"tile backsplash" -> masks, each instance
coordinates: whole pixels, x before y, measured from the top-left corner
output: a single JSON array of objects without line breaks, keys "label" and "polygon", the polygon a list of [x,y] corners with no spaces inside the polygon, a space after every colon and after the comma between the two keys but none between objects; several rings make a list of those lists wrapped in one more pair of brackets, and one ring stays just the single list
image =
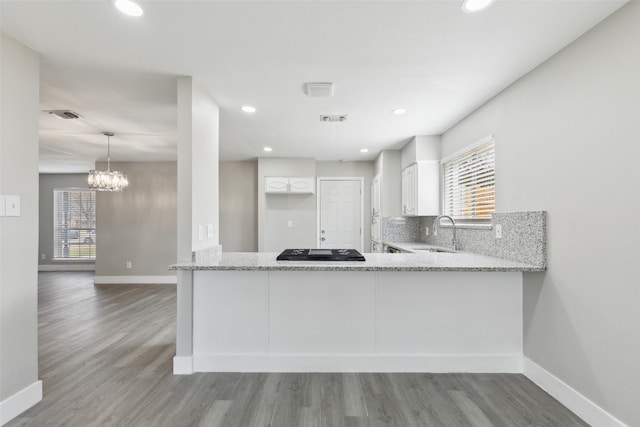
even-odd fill
[{"label": "tile backsplash", "polygon": [[[491,228],[457,228],[457,236],[460,250],[529,264],[544,268],[546,267],[546,211],[534,211],[532,212],[497,212],[493,214]],[[438,236],[433,236],[433,223],[436,217],[421,217],[420,221],[418,241],[445,247],[451,246],[452,236],[452,228],[444,221],[442,226],[438,227]],[[502,238],[495,238],[495,228],[498,223],[502,227]],[[429,227],[429,236],[425,235],[426,227]]]},{"label": "tile backsplash", "polygon": [[213,258],[219,257],[222,251],[222,245],[216,245],[201,250],[193,251],[192,254],[192,262],[201,262],[209,260]]},{"label": "tile backsplash", "polygon": [[[546,268],[546,211],[533,211],[531,212],[498,212],[493,214],[491,227],[475,228],[457,228],[457,236],[460,250],[529,264],[542,268]],[[448,247],[452,246],[452,228],[446,220],[439,228],[437,237],[433,235],[433,224],[435,217],[382,217],[382,242],[422,242],[439,246]],[[497,224],[501,225],[503,235],[499,239],[495,237],[495,228]],[[429,237],[425,232],[427,226],[429,230]]]},{"label": "tile backsplash", "polygon": [[422,217],[382,217],[382,231],[383,241],[388,242],[396,242],[419,241],[421,240],[421,230],[423,230],[421,223]]}]

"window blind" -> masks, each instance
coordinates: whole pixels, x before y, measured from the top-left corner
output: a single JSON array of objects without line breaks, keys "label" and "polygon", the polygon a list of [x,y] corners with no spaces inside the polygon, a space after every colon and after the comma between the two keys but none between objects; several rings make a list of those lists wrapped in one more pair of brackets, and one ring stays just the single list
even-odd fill
[{"label": "window blind", "polygon": [[491,139],[487,142],[472,148],[443,162],[443,176],[444,214],[452,216],[455,220],[465,220],[483,222],[490,220],[495,208],[495,141]]},{"label": "window blind", "polygon": [[95,227],[95,192],[90,190],[72,189],[54,190],[54,258],[63,259],[95,259],[96,238]]}]

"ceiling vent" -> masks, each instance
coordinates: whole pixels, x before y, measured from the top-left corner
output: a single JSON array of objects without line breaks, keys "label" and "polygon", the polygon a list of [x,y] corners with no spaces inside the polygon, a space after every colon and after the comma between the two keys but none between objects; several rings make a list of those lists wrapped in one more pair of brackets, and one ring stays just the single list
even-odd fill
[{"label": "ceiling vent", "polygon": [[314,83],[305,83],[304,85],[305,95],[312,97],[326,97],[333,96],[334,87],[333,83],[327,82],[318,82]]},{"label": "ceiling vent", "polygon": [[343,122],[347,120],[348,116],[349,115],[321,115],[320,117],[320,121],[323,122]]},{"label": "ceiling vent", "polygon": [[69,110],[46,110],[44,111],[56,117],[57,117],[61,119],[74,119],[83,118],[79,114],[73,111]]}]

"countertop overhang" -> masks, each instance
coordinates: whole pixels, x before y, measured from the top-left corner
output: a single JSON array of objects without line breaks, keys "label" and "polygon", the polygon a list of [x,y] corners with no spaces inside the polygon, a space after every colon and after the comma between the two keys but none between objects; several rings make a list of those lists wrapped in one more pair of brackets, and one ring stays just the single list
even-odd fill
[{"label": "countertop overhang", "polygon": [[366,261],[342,262],[314,261],[276,261],[277,252],[224,252],[217,256],[203,261],[182,263],[178,263],[170,266],[170,270],[195,270],[260,271],[437,271],[510,272],[540,272],[546,269],[532,265],[465,252],[451,253],[402,253],[398,254],[384,253],[364,253]]}]

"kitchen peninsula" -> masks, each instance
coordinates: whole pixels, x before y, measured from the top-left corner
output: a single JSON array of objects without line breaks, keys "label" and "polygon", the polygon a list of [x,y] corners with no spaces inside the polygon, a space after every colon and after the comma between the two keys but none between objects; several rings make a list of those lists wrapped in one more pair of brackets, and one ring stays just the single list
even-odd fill
[{"label": "kitchen peninsula", "polygon": [[365,262],[276,261],[277,253],[223,253],[204,261],[173,265],[172,269],[178,271],[178,328],[174,374],[223,371],[253,372],[521,372],[522,354],[522,300],[523,272],[544,271],[542,267],[469,253],[454,253],[384,254],[365,254]]}]

